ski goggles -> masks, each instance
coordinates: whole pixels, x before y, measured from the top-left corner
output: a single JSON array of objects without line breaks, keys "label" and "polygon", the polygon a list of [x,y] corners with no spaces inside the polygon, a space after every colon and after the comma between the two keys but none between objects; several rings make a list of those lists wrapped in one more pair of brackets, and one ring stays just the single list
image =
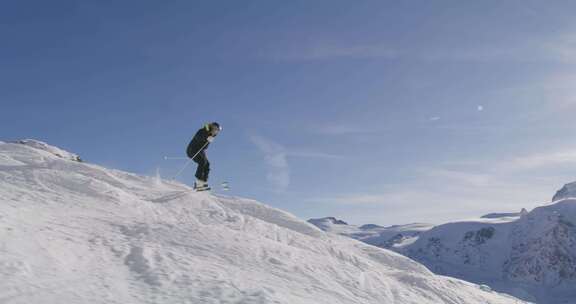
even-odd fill
[{"label": "ski goggles", "polygon": [[215,135],[217,135],[222,129],[222,127],[221,126],[211,125],[210,127],[210,131]]}]

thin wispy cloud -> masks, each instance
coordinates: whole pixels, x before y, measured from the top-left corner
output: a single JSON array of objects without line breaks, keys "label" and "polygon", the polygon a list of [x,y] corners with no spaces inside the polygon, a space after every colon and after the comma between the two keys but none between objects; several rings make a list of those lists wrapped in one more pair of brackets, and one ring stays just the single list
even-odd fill
[{"label": "thin wispy cloud", "polygon": [[550,40],[545,42],[543,49],[546,53],[551,55],[555,59],[559,61],[559,62],[571,64],[576,63],[576,32],[568,32],[566,33],[562,33],[554,37]]},{"label": "thin wispy cloud", "polygon": [[[454,182],[443,187],[437,184],[433,187],[427,184],[431,181],[426,179],[410,185],[403,185],[393,189],[386,189],[380,192],[371,194],[359,193],[349,193],[338,195],[311,198],[306,202],[328,206],[333,210],[345,210],[340,214],[332,214],[348,220],[352,220],[362,225],[367,222],[358,222],[358,218],[350,218],[347,210],[365,210],[361,217],[369,218],[377,224],[387,225],[394,224],[403,224],[411,222],[423,222],[440,223],[477,217],[493,212],[515,212],[525,208],[530,209],[546,202],[554,193],[544,184],[531,185],[504,179],[494,181],[494,187],[480,187],[472,186],[466,183]],[[437,180],[447,182],[449,180]]]},{"label": "thin wispy cloud", "polygon": [[[330,214],[365,225],[367,220],[373,223],[385,225],[398,224],[405,224],[411,222],[422,222],[439,223],[476,217],[492,212],[510,212],[519,211],[523,208],[532,208],[542,203],[534,193],[542,192],[551,197],[552,193],[546,193],[549,189],[542,185],[535,187],[528,187],[520,182],[507,181],[499,185],[504,180],[494,180],[494,187],[477,187],[449,179],[436,181],[445,183],[452,182],[443,187],[438,184],[431,185],[429,179],[423,179],[409,185],[401,185],[391,188],[386,187],[381,192],[369,194],[361,193],[346,193],[338,195],[312,198],[307,201],[311,204],[317,204],[329,206],[334,210],[345,210],[340,214]],[[348,210],[365,210],[362,214],[351,219]],[[361,221],[357,218],[367,218]]]},{"label": "thin wispy cloud", "polygon": [[[537,152],[501,160],[466,160],[450,162],[436,167],[420,168],[409,172],[413,177],[408,181],[396,184],[383,183],[380,191],[362,192],[342,192],[320,197],[308,198],[308,203],[332,206],[341,210],[355,209],[370,210],[378,215],[371,216],[361,215],[366,218],[379,219],[376,223],[383,224],[404,223],[409,221],[440,222],[476,217],[491,212],[513,212],[525,208],[530,209],[549,202],[555,191],[563,185],[576,179],[576,174],[570,174],[570,167],[576,172],[576,148],[564,147],[555,151]],[[546,170],[559,167],[566,169],[566,173],[560,174],[555,170]],[[350,219],[345,212],[339,216]]]},{"label": "thin wispy cloud", "polygon": [[350,41],[334,42],[323,42],[319,39],[294,42],[292,47],[284,47],[274,50],[269,50],[263,55],[279,60],[317,60],[347,58],[355,59],[362,58],[385,59],[385,60],[406,59],[429,61],[501,61],[552,62],[570,64],[576,63],[576,31],[568,30],[555,35],[539,36],[535,34],[531,36],[522,36],[514,40],[508,40],[504,43],[496,42],[489,45],[485,44],[469,44],[457,47],[448,47],[433,45],[416,49],[381,41],[351,43]]},{"label": "thin wispy cloud", "polygon": [[286,149],[281,145],[259,136],[251,135],[250,139],[263,154],[268,171],[266,176],[269,183],[274,187],[276,191],[281,192],[285,191],[288,187],[290,183],[290,169],[288,163]]},{"label": "thin wispy cloud", "polygon": [[398,196],[396,194],[390,193],[364,194],[366,193],[346,193],[348,194],[343,194],[331,196],[310,198],[306,202],[315,203],[327,203],[345,205],[370,205],[389,204],[397,201]]},{"label": "thin wispy cloud", "polygon": [[504,43],[495,43],[488,46],[484,44],[478,45],[469,45],[461,47],[443,48],[432,47],[428,48],[426,53],[412,52],[414,53],[402,52],[406,55],[416,59],[432,60],[465,61],[482,61],[537,62],[550,62],[568,64],[576,63],[576,33],[568,31],[556,35],[523,37],[516,40],[511,40]]},{"label": "thin wispy cloud", "polygon": [[[463,172],[484,172],[482,173],[474,173],[480,176],[486,176],[486,174],[510,174],[521,173],[525,174],[527,170],[537,170],[555,168],[560,166],[566,168],[574,168],[576,171],[576,147],[564,147],[553,150],[543,151],[538,151],[504,159],[488,161],[484,160],[474,160],[474,159],[454,161],[443,163],[448,167],[458,167],[465,168]],[[452,171],[446,170],[443,172],[450,172],[455,175],[459,170]],[[436,173],[444,171],[436,170]]]},{"label": "thin wispy cloud", "polygon": [[465,171],[452,170],[443,168],[430,168],[426,169],[419,169],[419,176],[432,180],[440,180],[447,181],[452,184],[456,183],[468,186],[481,187],[494,186],[493,177],[491,174],[477,172]]},{"label": "thin wispy cloud", "polygon": [[[375,124],[371,125],[365,124],[353,124],[339,123],[318,125],[307,128],[313,134],[328,136],[336,136],[351,135],[360,137],[365,136],[381,136],[390,133],[396,133],[402,128],[416,129],[421,128],[427,129],[432,126],[439,129],[446,129],[464,131],[493,130],[500,130],[503,126],[492,123],[470,123],[472,122],[463,123],[456,120],[452,117],[445,117],[435,116],[427,117],[423,115],[420,117],[413,117],[405,118],[400,121],[386,121],[387,125],[381,125]],[[471,108],[470,112],[483,112],[476,108]]]},{"label": "thin wispy cloud", "polygon": [[[442,202],[448,202],[452,205],[455,201],[459,207],[472,197],[478,196],[479,189],[491,188],[493,190],[508,187],[501,183],[502,180],[490,174],[471,172],[451,170],[440,168],[419,169],[414,181],[397,185],[391,184],[384,184],[381,191],[374,193],[342,193],[338,195],[319,198],[312,198],[308,200],[311,202],[324,203],[328,202],[336,204],[347,205],[379,205],[398,208],[404,208],[413,205],[422,205],[426,202],[435,203],[430,207],[435,208]],[[473,201],[478,201],[482,199],[477,198]]]},{"label": "thin wispy cloud", "polygon": [[533,169],[550,167],[561,166],[572,166],[576,165],[576,148],[559,151],[546,153],[542,153],[518,157],[513,159],[508,162],[501,164],[501,167],[505,168],[518,170],[523,169]]},{"label": "thin wispy cloud", "polygon": [[289,60],[318,60],[344,58],[370,58],[393,59],[400,57],[400,53],[396,50],[388,45],[383,43],[366,43],[352,44],[349,42],[344,42],[340,44],[336,43],[325,43],[317,42],[293,44],[300,46],[297,48],[286,48],[272,52],[272,56],[276,59]]},{"label": "thin wispy cloud", "polygon": [[255,135],[251,135],[250,138],[251,142],[263,153],[268,172],[267,173],[267,180],[274,188],[278,192],[282,192],[286,191],[290,184],[291,177],[290,173],[289,158],[295,157],[304,158],[314,158],[328,160],[339,160],[344,157],[340,155],[314,151],[300,150],[291,150],[282,145],[264,137]]},{"label": "thin wispy cloud", "polygon": [[[576,73],[569,73],[567,74],[559,74],[552,76],[548,76],[541,84],[533,86],[543,93],[542,94],[546,101],[545,107],[548,107],[549,111],[555,113],[560,113],[573,114],[570,112],[576,110],[576,89],[574,85],[576,82]],[[576,58],[574,62],[576,63]]]},{"label": "thin wispy cloud", "polygon": [[366,130],[357,126],[347,125],[324,125],[326,126],[321,126],[317,128],[312,129],[320,134],[333,135],[355,134],[360,133],[364,133],[365,131]]},{"label": "thin wispy cloud", "polygon": [[314,158],[330,160],[330,159],[335,160],[343,159],[344,157],[341,155],[326,153],[321,152],[305,151],[289,151],[287,156],[293,157],[310,158]]},{"label": "thin wispy cloud", "polygon": [[392,60],[402,58],[409,58],[414,60],[435,61],[521,61],[532,62],[547,61],[570,64],[576,63],[576,34],[563,33],[558,35],[549,37],[532,37],[516,41],[509,41],[505,44],[481,45],[471,45],[448,48],[430,45],[425,52],[409,48],[393,47],[381,42],[365,43],[352,45],[348,43],[336,44],[321,43],[311,44],[297,44],[299,48],[286,49],[274,52],[272,56],[277,59],[298,60],[317,60],[341,58],[370,58]]},{"label": "thin wispy cloud", "polygon": [[379,132],[382,128],[378,130],[369,127],[365,125],[359,124],[337,123],[330,124],[324,124],[313,126],[308,129],[317,134],[324,135],[334,135],[367,134],[373,134]]}]

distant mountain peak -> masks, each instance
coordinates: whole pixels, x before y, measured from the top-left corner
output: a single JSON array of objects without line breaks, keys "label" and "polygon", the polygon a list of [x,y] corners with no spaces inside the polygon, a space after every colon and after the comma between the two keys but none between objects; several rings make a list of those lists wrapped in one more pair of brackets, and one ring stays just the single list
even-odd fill
[{"label": "distant mountain peak", "polygon": [[569,198],[576,198],[576,182],[572,182],[572,183],[565,184],[561,189],[557,191],[552,200],[552,201],[556,201]]},{"label": "distant mountain peak", "polygon": [[349,225],[345,221],[337,219],[338,218],[332,217],[323,217],[325,218],[311,219],[307,221],[309,222],[316,225],[316,224],[320,224],[325,223],[323,224],[330,223],[336,225]]},{"label": "distant mountain peak", "polygon": [[379,225],[373,224],[365,224],[359,227],[359,228],[363,230],[376,229],[380,228],[384,228],[384,227]]},{"label": "distant mountain peak", "polygon": [[[481,218],[490,219],[502,218],[507,217],[517,217],[521,215],[522,211],[521,212],[503,213],[491,213],[481,216]],[[524,208],[521,210],[526,211]]]}]

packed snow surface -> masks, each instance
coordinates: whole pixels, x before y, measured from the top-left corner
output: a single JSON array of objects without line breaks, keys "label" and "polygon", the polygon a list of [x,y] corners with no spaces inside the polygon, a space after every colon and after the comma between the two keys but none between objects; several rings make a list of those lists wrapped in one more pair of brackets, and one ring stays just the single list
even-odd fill
[{"label": "packed snow surface", "polygon": [[463,281],[435,275],[419,264],[398,254],[325,232],[285,212],[251,200],[194,192],[183,184],[128,173],[76,161],[66,152],[39,142],[29,141],[25,143],[0,143],[0,303],[245,303],[314,303],[347,304],[376,303],[413,304],[522,303],[518,300]]}]

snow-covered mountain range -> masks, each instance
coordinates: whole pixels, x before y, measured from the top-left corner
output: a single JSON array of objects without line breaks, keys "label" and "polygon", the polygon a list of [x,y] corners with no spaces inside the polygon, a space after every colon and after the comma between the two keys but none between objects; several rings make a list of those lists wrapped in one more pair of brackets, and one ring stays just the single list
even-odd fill
[{"label": "snow-covered mountain range", "polygon": [[468,282],[436,275],[418,263],[399,254],[326,232],[288,213],[251,200],[206,193],[196,193],[184,184],[129,173],[82,162],[76,155],[37,141],[29,140],[15,143],[0,143],[0,303],[11,303],[297,303],[339,303],[452,304],[481,303],[504,304],[525,302]]},{"label": "snow-covered mountain range", "polygon": [[[536,208],[529,212],[524,209],[517,213],[493,213],[474,220],[458,221],[436,226],[423,226],[421,231],[393,233],[397,226],[369,229],[380,241],[373,242],[374,237],[366,238],[356,232],[364,230],[355,226],[327,224],[327,219],[309,220],[322,229],[355,238],[380,247],[392,249],[425,265],[435,273],[463,279],[480,284],[485,284],[498,291],[505,292],[530,301],[543,304],[576,303],[576,224],[576,183],[565,185],[554,197],[552,203]],[[394,241],[402,238],[401,242]]]},{"label": "snow-covered mountain range", "polygon": [[366,224],[361,226],[351,225],[341,220],[331,217],[324,217],[326,218],[312,219],[308,220],[308,222],[327,232],[333,233],[350,237],[381,248],[392,249],[405,246],[417,240],[419,235],[423,232],[429,230],[435,226],[431,224],[417,223],[402,225],[397,225],[385,227],[373,224]]}]

